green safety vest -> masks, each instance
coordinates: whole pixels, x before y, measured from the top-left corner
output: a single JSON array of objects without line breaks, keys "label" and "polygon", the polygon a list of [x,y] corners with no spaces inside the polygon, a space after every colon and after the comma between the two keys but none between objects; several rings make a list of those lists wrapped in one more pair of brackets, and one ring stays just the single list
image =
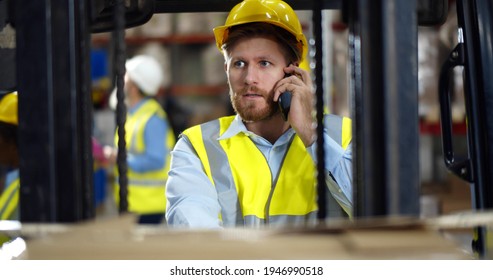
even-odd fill
[{"label": "green safety vest", "polygon": [[[238,225],[247,225],[299,223],[313,222],[317,209],[316,196],[317,196],[315,175],[316,167],[314,162],[300,138],[296,135],[293,136],[277,177],[273,177],[265,157],[248,136],[242,133],[226,139],[216,140],[228,129],[235,116],[229,116],[187,129],[183,132],[182,136],[188,138],[201,161],[205,172],[211,182],[215,186],[221,208],[220,218],[225,226]],[[345,149],[351,140],[351,126],[350,119],[329,114],[325,119],[330,136],[334,139]]]},{"label": "green safety vest", "polygon": [[[168,153],[165,165],[162,169],[145,172],[137,172],[129,168],[127,173],[128,181],[128,211],[141,214],[164,213],[166,208],[165,186],[170,166],[170,155]],[[159,103],[153,99],[149,99],[133,114],[128,116],[125,126],[125,138],[127,145],[127,150],[131,153],[138,154],[144,152],[146,148],[144,138],[144,129],[149,119],[156,114],[161,118],[167,120],[166,114]],[[175,145],[175,136],[170,126],[167,133],[166,144],[169,152]],[[114,196],[117,203],[119,203],[119,191],[118,178],[115,178]],[[115,145],[118,145],[118,136],[116,133],[115,138]],[[115,167],[115,175],[119,174]]]}]

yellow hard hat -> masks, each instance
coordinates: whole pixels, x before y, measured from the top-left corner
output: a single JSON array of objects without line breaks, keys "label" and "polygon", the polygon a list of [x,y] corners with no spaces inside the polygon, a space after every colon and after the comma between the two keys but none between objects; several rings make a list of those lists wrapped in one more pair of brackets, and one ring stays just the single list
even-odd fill
[{"label": "yellow hard hat", "polygon": [[298,47],[302,49],[302,61],[306,57],[308,50],[308,45],[299,20],[293,9],[286,3],[280,0],[244,0],[232,8],[226,20],[225,25],[216,27],[213,29],[216,41],[216,44],[220,51],[222,51],[221,47],[227,39],[228,35],[228,29],[233,26],[253,22],[263,22],[272,24],[282,28],[294,35],[299,44]]},{"label": "yellow hard hat", "polygon": [[17,92],[14,92],[4,95],[4,97],[0,99],[0,121],[11,124],[16,125],[18,125],[18,97]]}]

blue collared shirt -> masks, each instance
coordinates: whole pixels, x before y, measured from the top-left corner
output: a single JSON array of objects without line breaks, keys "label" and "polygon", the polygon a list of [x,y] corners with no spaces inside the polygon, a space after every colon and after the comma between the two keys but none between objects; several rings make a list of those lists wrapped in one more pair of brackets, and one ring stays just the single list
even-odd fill
[{"label": "blue collared shirt", "polygon": [[[203,171],[202,164],[191,144],[182,136],[177,142],[172,152],[171,168],[167,183],[167,196],[168,200],[166,213],[168,224],[175,226],[185,226],[195,228],[217,228],[222,227],[217,215],[220,211],[217,195],[215,188]],[[324,132],[325,152],[325,160],[326,166],[338,183],[338,189],[329,186],[329,190],[346,212],[352,209],[352,154],[350,145],[345,150]],[[292,128],[285,132],[274,144],[248,130],[238,115],[237,115],[227,130],[217,140],[226,139],[241,133],[246,134],[255,144],[265,157],[267,161],[274,178],[280,169],[283,157],[289,146],[289,141],[295,132]],[[308,153],[316,160],[316,145],[307,148]]]}]

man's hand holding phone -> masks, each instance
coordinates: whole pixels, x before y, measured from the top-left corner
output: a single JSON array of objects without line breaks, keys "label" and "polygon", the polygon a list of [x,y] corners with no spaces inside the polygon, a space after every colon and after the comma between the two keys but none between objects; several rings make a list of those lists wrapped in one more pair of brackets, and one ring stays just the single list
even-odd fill
[{"label": "man's hand holding phone", "polygon": [[311,146],[315,140],[316,137],[315,124],[316,126],[314,110],[314,94],[312,81],[308,72],[292,64],[284,68],[286,74],[284,78],[279,81],[274,96],[274,101],[279,102],[280,110],[283,115],[284,120],[289,122],[292,128],[294,129],[305,145],[307,147]]}]

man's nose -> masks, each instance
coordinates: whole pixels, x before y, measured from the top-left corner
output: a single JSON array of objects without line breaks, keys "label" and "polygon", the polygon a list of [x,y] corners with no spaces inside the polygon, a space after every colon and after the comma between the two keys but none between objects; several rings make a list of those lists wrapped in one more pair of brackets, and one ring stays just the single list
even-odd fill
[{"label": "man's nose", "polygon": [[250,85],[252,84],[256,84],[258,80],[258,73],[257,69],[253,66],[249,65],[245,70],[245,77],[244,79],[246,84]]}]

